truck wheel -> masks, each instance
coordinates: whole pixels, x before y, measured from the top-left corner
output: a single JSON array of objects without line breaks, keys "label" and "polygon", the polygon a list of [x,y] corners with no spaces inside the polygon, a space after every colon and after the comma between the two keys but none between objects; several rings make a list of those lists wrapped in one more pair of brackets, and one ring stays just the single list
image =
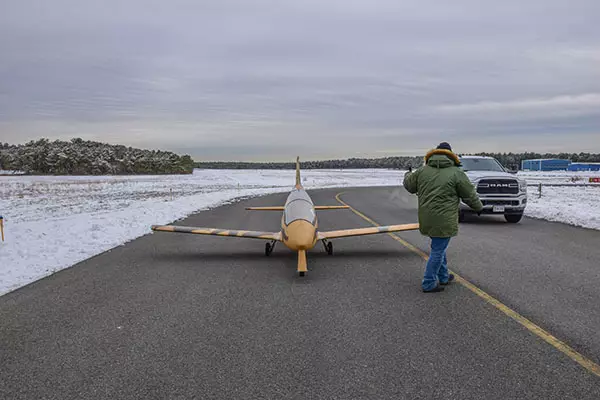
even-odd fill
[{"label": "truck wheel", "polygon": [[458,219],[459,223],[463,223],[465,220],[465,213],[463,211],[459,211],[459,217]]},{"label": "truck wheel", "polygon": [[517,223],[522,219],[523,215],[524,214],[505,214],[505,218],[507,222],[512,223]]}]

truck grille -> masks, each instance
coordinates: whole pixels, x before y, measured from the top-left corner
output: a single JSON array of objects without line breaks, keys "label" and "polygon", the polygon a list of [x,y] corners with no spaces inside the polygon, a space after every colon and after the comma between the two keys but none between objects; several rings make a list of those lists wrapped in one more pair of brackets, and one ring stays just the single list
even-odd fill
[{"label": "truck grille", "polygon": [[484,179],[479,182],[477,188],[477,192],[480,194],[518,194],[519,190],[519,183],[515,180],[489,179]]},{"label": "truck grille", "polygon": [[482,200],[482,204],[485,206],[486,205],[496,205],[515,206],[519,206],[519,200]]}]

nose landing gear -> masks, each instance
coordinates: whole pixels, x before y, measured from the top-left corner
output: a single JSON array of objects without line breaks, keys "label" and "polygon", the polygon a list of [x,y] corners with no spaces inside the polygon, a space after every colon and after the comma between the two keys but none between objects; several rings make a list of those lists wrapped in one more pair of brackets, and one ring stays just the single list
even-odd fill
[{"label": "nose landing gear", "polygon": [[298,253],[298,262],[297,271],[299,276],[301,277],[305,276],[306,272],[307,272],[307,268],[306,251],[304,250],[299,250]]}]

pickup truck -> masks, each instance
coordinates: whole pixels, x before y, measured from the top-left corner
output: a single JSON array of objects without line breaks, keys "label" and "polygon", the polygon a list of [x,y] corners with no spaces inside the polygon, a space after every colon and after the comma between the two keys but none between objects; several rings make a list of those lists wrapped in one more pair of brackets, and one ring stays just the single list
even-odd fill
[{"label": "pickup truck", "polygon": [[[502,214],[508,223],[518,223],[522,218],[527,202],[527,185],[525,180],[519,178],[513,173],[508,172],[495,158],[480,156],[459,156],[464,171],[472,183],[476,188],[478,195],[484,206],[482,214]],[[459,221],[463,223],[466,213],[475,213],[467,205],[461,202],[459,214]]]}]

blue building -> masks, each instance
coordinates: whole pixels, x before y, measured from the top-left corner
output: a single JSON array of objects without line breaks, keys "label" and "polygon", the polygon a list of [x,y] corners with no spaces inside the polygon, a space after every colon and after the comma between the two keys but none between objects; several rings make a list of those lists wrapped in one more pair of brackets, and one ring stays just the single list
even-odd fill
[{"label": "blue building", "polygon": [[576,163],[572,163],[568,168],[569,171],[600,171],[600,163],[592,163],[578,162]]},{"label": "blue building", "polygon": [[521,170],[540,171],[560,171],[558,170],[566,171],[569,167],[572,161],[564,159],[534,159],[530,160],[522,160]]}]

